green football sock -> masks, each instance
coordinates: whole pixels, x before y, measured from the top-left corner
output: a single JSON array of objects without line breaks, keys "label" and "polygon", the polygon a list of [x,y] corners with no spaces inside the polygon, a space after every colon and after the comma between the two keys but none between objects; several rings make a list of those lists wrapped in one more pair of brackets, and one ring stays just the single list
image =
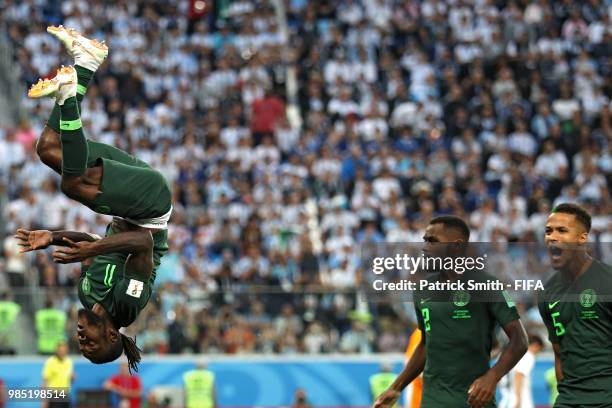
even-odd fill
[{"label": "green football sock", "polygon": [[60,134],[60,123],[61,113],[60,106],[56,103],[55,103],[49,118],[47,122],[46,126],[52,129],[57,133]]},{"label": "green football sock", "polygon": [[[75,65],[75,69],[77,73],[78,84],[77,87],[77,97],[79,112],[81,109],[81,103],[84,98],[89,83],[93,77],[94,72],[80,66]],[[54,130],[58,135],[60,132],[60,120],[61,114],[59,105],[56,103],[54,106],[47,123],[47,126]]]},{"label": "green football sock", "polygon": [[87,90],[87,87],[92,78],[93,78],[94,72],[82,67],[78,65],[75,65],[75,69],[77,73],[78,84],[77,87],[77,99],[79,103],[79,111],[80,109],[80,104],[84,97]]},{"label": "green football sock", "polygon": [[82,129],[82,125],[79,112],[77,98],[75,97],[69,97],[60,108],[61,112],[60,129],[62,152],[62,174],[74,176],[79,176],[85,173],[88,156],[88,147],[86,139]]}]

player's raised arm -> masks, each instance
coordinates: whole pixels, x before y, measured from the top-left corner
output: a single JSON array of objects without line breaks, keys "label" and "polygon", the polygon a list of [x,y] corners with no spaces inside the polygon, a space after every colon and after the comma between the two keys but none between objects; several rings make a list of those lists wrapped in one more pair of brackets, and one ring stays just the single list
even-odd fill
[{"label": "player's raised arm", "polygon": [[86,259],[100,255],[121,252],[130,254],[129,262],[134,272],[149,275],[153,267],[153,239],[149,230],[143,229],[117,233],[103,238],[94,242],[75,242],[65,237],[64,240],[69,247],[64,247],[56,249],[53,253],[54,261],[60,263],[69,263],[80,262]]},{"label": "player's raised arm", "polygon": [[497,384],[520,360],[526,352],[528,347],[527,334],[520,320],[516,319],[507,323],[502,326],[510,341],[503,350],[496,364],[482,376],[474,381],[468,391],[468,403],[473,407],[485,407],[491,400],[494,397]]},{"label": "player's raised arm", "polygon": [[37,250],[44,249],[51,245],[67,245],[63,238],[67,238],[74,242],[92,242],[101,238],[95,234],[72,231],[59,231],[39,230],[31,231],[19,228],[14,236],[17,241],[22,253]]},{"label": "player's raised arm", "polygon": [[393,407],[396,402],[399,398],[404,388],[409,384],[424,370],[426,359],[426,355],[425,336],[421,336],[421,341],[415,350],[412,356],[392,385],[376,399],[373,408],[382,408]]},{"label": "player's raised arm", "polygon": [[54,259],[61,263],[66,263],[79,262],[85,259],[99,255],[120,252],[134,254],[150,251],[153,245],[153,240],[151,234],[148,230],[143,229],[138,231],[123,232],[108,236],[96,241],[90,242],[77,242],[64,236],[63,240],[64,244],[70,247],[57,249],[53,254]]}]

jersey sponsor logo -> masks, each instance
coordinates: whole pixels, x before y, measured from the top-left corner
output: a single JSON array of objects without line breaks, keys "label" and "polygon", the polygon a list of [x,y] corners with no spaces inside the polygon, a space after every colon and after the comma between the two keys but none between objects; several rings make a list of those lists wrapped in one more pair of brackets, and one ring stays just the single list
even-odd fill
[{"label": "jersey sponsor logo", "polygon": [[86,275],[83,280],[81,284],[81,288],[83,292],[85,295],[89,295],[91,290],[91,286],[88,278]]},{"label": "jersey sponsor logo", "polygon": [[599,319],[599,317],[596,310],[581,310],[580,317],[583,320],[594,320]]},{"label": "jersey sponsor logo", "polygon": [[559,301],[555,301],[557,302],[550,303],[548,304],[548,308],[551,309],[552,309],[559,303],[561,302]]},{"label": "jersey sponsor logo", "polygon": [[140,298],[141,295],[144,288],[144,282],[134,279],[130,279],[126,293],[128,295],[136,298]]},{"label": "jersey sponsor logo", "polygon": [[597,299],[597,295],[594,289],[587,289],[583,291],[582,291],[579,297],[579,301],[582,307],[587,308],[589,308],[595,305]]},{"label": "jersey sponsor logo", "polygon": [[112,286],[112,281],[116,267],[116,265],[111,264],[107,264],[105,271],[104,284],[104,285],[108,287]]},{"label": "jersey sponsor logo", "polygon": [[469,319],[471,318],[471,314],[469,309],[457,309],[455,310],[454,310],[452,315],[451,318],[454,319]]},{"label": "jersey sponsor logo", "polygon": [[94,211],[97,213],[104,214],[108,214],[111,212],[111,208],[109,206],[105,205],[101,205],[101,206],[96,207]]},{"label": "jersey sponsor logo", "polygon": [[466,306],[469,302],[471,297],[470,298],[470,294],[466,291],[455,291],[453,295],[453,302],[455,306],[460,307]]},{"label": "jersey sponsor logo", "polygon": [[420,300],[420,304],[422,305],[427,302],[432,298],[429,297],[427,298],[425,298]]}]

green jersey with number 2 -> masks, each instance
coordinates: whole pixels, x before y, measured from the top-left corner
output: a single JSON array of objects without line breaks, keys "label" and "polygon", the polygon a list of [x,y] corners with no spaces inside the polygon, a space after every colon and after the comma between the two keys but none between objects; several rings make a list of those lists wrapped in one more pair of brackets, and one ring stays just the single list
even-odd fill
[{"label": "green jersey with number 2", "polygon": [[[423,332],[426,346],[426,363],[423,375],[424,383],[422,406],[430,408],[468,408],[468,390],[473,381],[485,374],[490,367],[490,355],[497,327],[519,319],[518,313],[508,293],[497,292],[477,293],[459,290],[457,291],[420,291],[415,293],[414,302],[419,328]],[[493,277],[479,272],[472,272],[462,275],[461,280],[471,279],[484,282]],[[438,280],[440,276],[432,276],[428,280],[433,281]],[[494,400],[488,407],[495,407]]]}]

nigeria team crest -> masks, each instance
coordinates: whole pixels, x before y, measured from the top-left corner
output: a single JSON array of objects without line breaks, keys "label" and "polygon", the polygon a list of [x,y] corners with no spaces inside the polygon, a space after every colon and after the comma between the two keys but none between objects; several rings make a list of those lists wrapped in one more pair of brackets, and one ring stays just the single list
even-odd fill
[{"label": "nigeria team crest", "polygon": [[470,295],[467,291],[463,291],[459,290],[461,291],[456,291],[453,295],[453,302],[455,306],[461,307],[465,306],[469,303],[470,299]]},{"label": "nigeria team crest", "polygon": [[582,307],[589,308],[593,306],[596,303],[597,297],[595,290],[591,289],[587,289],[583,291],[582,291],[579,297],[579,301]]}]

